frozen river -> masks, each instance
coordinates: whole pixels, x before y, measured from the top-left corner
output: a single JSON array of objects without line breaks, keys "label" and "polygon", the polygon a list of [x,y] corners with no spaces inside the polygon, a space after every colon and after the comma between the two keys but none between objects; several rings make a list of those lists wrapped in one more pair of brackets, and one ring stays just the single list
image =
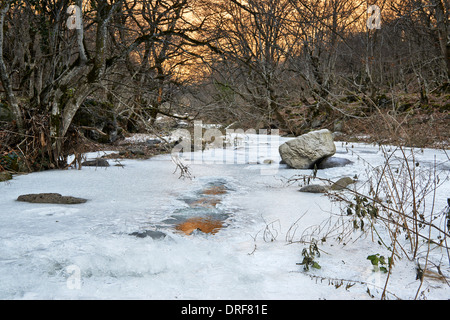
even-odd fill
[{"label": "frozen river", "polygon": [[[366,283],[375,283],[371,291],[376,295],[383,283],[384,275],[375,274],[366,256],[378,253],[390,254],[367,237],[344,245],[328,241],[320,247],[324,252],[319,259],[321,269],[305,272],[297,263],[302,261],[301,251],[307,245],[295,242],[306,228],[323,223],[336,208],[325,195],[298,193],[299,185],[286,183],[287,179],[297,174],[309,174],[311,170],[293,170],[279,164],[278,145],[287,139],[280,138],[267,155],[259,152],[267,146],[267,141],[252,134],[233,147],[204,154],[206,160],[188,164],[194,179],[181,179],[169,154],[146,160],[120,160],[121,165],[104,168],[84,167],[80,170],[49,171],[17,176],[12,180],[0,184],[0,299],[334,299],[369,299]],[[343,167],[320,170],[318,176],[335,181],[344,176],[357,176],[363,179],[368,162],[373,166],[384,162],[379,147],[359,144],[347,145],[336,142],[337,156],[351,160],[353,164]],[[415,279],[414,263],[404,259],[396,264],[389,290],[404,299],[413,298],[419,284]],[[15,201],[20,194],[54,192],[88,199],[87,203],[72,205],[35,204]],[[436,160],[448,174],[449,163],[445,153],[437,150],[426,150],[418,154],[418,162],[431,164]],[[328,281],[319,281],[311,276],[362,281],[349,288],[337,288]],[[434,283],[429,298],[446,299],[450,296],[448,285]],[[438,190],[435,207],[444,209],[450,186],[448,181]],[[195,231],[199,218],[202,222],[211,233]],[[244,161],[222,161],[243,156]]]}]

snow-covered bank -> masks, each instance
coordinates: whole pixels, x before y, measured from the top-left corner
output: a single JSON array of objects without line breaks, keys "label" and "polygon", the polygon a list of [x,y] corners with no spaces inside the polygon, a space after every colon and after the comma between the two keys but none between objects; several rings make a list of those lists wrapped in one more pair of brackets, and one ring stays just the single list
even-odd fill
[{"label": "snow-covered bank", "polygon": [[[380,296],[386,275],[375,271],[366,256],[378,253],[387,256],[389,252],[368,237],[356,240],[358,234],[344,245],[330,240],[319,246],[323,253],[318,259],[321,269],[305,272],[297,263],[302,261],[301,251],[308,245],[295,242],[308,227],[318,225],[327,220],[336,207],[325,195],[300,193],[297,185],[287,185],[285,181],[296,174],[308,174],[309,170],[293,170],[278,164],[277,144],[268,154],[258,153],[268,145],[266,140],[251,135],[243,143],[225,150],[204,153],[204,161],[187,162],[194,179],[180,179],[170,155],[158,156],[148,160],[121,160],[122,167],[94,168],[84,166],[82,170],[50,171],[18,176],[8,182],[0,182],[0,299],[370,299],[367,287],[376,299]],[[200,197],[200,190],[218,183],[223,184],[227,190],[215,207],[205,214],[221,215],[226,226],[214,235],[198,233],[189,236],[177,231],[172,224],[176,217],[198,214],[185,200]],[[360,144],[346,145],[336,142],[337,156],[353,160],[352,165],[318,171],[319,176],[330,180],[357,175],[363,180],[368,163],[375,167],[384,161],[378,147]],[[396,262],[389,284],[390,298],[413,299],[418,287],[414,263],[403,259]],[[32,204],[14,201],[20,194],[54,192],[89,199],[85,204],[69,205]],[[422,288],[427,299],[446,299],[450,297],[450,289],[445,283],[426,280]],[[417,153],[417,162],[431,165],[436,160],[447,175],[449,162],[444,152],[432,149]],[[440,212],[446,205],[450,184],[447,180],[437,191],[435,208]],[[137,237],[130,234],[147,230],[165,232],[166,238]],[[450,274],[445,252],[433,252],[442,262],[442,273]],[[233,161],[250,158],[258,161]],[[270,156],[271,163],[263,163]],[[280,137],[278,144],[286,141]]]}]

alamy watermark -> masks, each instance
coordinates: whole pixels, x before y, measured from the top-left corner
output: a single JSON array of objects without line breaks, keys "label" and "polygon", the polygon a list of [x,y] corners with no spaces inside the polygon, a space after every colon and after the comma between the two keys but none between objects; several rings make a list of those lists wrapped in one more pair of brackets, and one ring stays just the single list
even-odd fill
[{"label": "alamy watermark", "polygon": [[194,128],[193,133],[187,129],[178,129],[172,135],[172,139],[177,140],[177,142],[171,151],[172,156],[180,158],[193,164],[265,164],[261,168],[261,174],[267,175],[276,173],[278,169],[278,148],[280,144],[279,129],[273,129],[269,130],[263,129],[258,130],[254,129],[225,129],[225,133],[217,128],[203,125],[201,121],[194,121]]},{"label": "alamy watermark", "polygon": [[66,24],[68,28],[68,29],[72,30],[73,29],[81,29],[82,27],[81,22],[82,24],[82,11],[80,7],[76,5],[70,5],[67,10],[67,13],[70,15],[67,20]]},{"label": "alamy watermark", "polygon": [[66,267],[66,272],[69,274],[66,281],[66,287],[71,290],[77,290],[81,289],[81,269],[79,266],[75,265],[70,265]]},{"label": "alamy watermark", "polygon": [[[67,26],[69,30],[78,29],[82,29],[82,10],[79,6],[75,5],[70,5],[67,10],[67,12],[70,16],[67,20]],[[377,29],[381,29],[381,10],[379,6],[375,5],[368,5],[367,13],[369,16],[367,19],[366,25],[369,30]]]},{"label": "alamy watermark", "polygon": [[381,9],[376,5],[370,5],[367,10],[367,13],[369,16],[366,23],[368,29],[370,30],[377,29],[381,29]]}]

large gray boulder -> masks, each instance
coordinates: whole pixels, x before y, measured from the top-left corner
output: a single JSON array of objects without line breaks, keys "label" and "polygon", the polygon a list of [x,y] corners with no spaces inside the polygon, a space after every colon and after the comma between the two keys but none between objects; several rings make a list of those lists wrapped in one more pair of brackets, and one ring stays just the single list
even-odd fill
[{"label": "large gray boulder", "polygon": [[283,161],[291,167],[297,169],[309,169],[313,168],[315,164],[335,154],[336,152],[336,148],[333,139],[332,133],[326,129],[315,131],[300,136],[285,143],[279,147],[279,152]]}]

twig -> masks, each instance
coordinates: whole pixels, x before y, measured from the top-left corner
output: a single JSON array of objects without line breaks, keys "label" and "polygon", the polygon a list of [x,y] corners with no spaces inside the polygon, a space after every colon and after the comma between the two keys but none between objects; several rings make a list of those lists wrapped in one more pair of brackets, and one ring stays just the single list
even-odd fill
[{"label": "twig", "polygon": [[82,129],[95,131],[104,136],[108,135],[99,129],[95,127],[85,126],[79,126],[78,128]]}]

